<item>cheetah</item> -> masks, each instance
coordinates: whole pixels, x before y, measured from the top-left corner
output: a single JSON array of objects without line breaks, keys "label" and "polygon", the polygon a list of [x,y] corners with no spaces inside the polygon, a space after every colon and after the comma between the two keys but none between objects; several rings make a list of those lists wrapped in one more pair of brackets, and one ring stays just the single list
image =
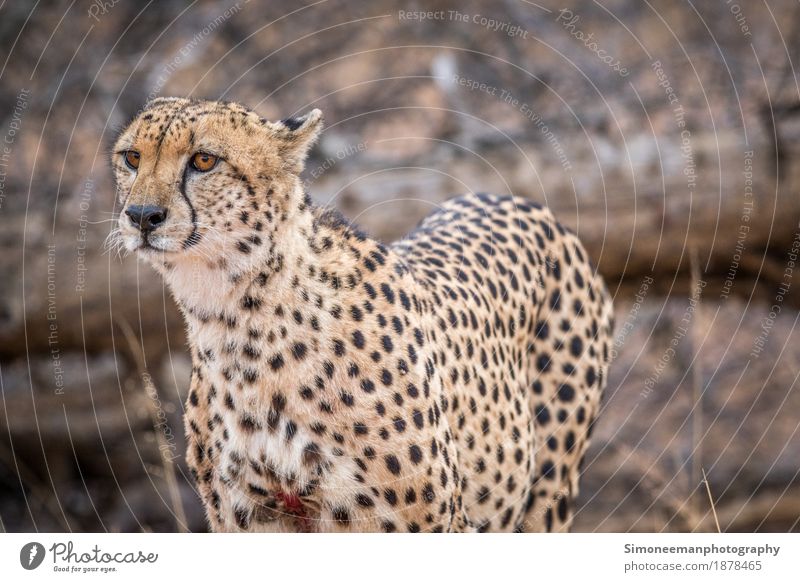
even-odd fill
[{"label": "cheetah", "polygon": [[322,131],[321,111],[273,122],[236,103],[160,97],[150,102],[118,136],[112,160],[121,212],[116,231],[120,244],[154,267],[164,277],[185,319],[193,367],[185,410],[187,458],[212,531],[307,532],[539,532],[569,529],[582,463],[606,382],[612,327],[612,305],[608,293],[577,237],[558,223],[547,209],[521,197],[469,193],[446,202],[403,239],[388,246],[363,234],[335,212],[314,206],[299,179],[309,150]]}]

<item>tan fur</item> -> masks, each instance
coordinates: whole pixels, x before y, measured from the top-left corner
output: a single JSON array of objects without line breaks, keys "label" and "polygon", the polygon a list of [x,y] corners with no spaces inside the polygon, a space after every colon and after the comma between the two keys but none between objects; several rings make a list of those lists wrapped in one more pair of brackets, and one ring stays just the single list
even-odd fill
[{"label": "tan fur", "polygon": [[[285,122],[269,122],[237,104],[158,98],[121,133],[113,160],[122,207],[153,203],[168,209],[166,221],[148,235],[149,249],[137,227],[123,215],[118,230],[123,244],[162,272],[186,318],[194,368],[186,414],[188,457],[214,531],[550,531],[568,527],[582,459],[605,381],[611,328],[611,303],[577,238],[557,224],[549,212],[521,198],[471,194],[448,202],[405,239],[388,247],[358,233],[334,214],[309,206],[299,178],[308,149],[322,130],[319,111]],[[208,173],[192,172],[187,162],[198,150],[220,156],[220,162]],[[126,167],[121,152],[137,150],[142,157],[137,171]]]}]

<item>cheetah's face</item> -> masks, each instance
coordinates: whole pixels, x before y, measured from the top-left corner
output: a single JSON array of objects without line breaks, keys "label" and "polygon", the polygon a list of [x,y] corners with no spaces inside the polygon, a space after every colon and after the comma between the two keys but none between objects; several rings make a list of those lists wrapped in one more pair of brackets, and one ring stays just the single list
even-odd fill
[{"label": "cheetah's face", "polygon": [[162,97],[147,104],[144,110],[123,130],[114,147],[113,160],[118,196],[122,206],[117,232],[127,251],[138,251],[145,259],[194,257],[216,262],[249,253],[256,248],[269,252],[284,228],[290,228],[295,209],[303,203],[299,179],[307,151],[321,130],[321,112],[315,110],[303,117],[277,122],[266,121],[253,112],[237,104]]}]

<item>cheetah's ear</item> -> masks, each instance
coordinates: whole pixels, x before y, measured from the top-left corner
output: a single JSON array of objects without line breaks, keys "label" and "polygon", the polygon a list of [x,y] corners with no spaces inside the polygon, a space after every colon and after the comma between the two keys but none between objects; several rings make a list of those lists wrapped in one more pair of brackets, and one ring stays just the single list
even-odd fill
[{"label": "cheetah's ear", "polygon": [[322,112],[318,109],[314,109],[303,116],[287,118],[276,124],[281,141],[279,148],[286,168],[299,174],[303,170],[308,152],[312,145],[316,142],[323,127]]}]

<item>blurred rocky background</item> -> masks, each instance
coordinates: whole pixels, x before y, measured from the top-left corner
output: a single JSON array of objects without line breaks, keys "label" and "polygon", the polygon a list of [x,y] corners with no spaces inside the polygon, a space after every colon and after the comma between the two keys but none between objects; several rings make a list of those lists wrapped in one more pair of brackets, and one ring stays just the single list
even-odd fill
[{"label": "blurred rocky background", "polygon": [[9,531],[205,531],[202,511],[183,463],[182,409],[190,370],[182,323],[163,284],[148,267],[103,249],[118,208],[113,195],[107,154],[116,132],[150,97],[183,95],[240,101],[277,120],[319,106],[328,124],[304,176],[316,203],[336,206],[376,237],[394,241],[443,200],[465,190],[512,192],[547,204],[584,240],[614,294],[617,312],[616,359],[584,475],[576,531],[714,531],[717,526],[726,531],[800,531],[800,332],[797,328],[800,302],[800,144],[799,5],[789,0],[760,3],[608,0],[577,2],[480,1],[173,1],[67,0],[0,4],[0,471],[0,528]]}]

